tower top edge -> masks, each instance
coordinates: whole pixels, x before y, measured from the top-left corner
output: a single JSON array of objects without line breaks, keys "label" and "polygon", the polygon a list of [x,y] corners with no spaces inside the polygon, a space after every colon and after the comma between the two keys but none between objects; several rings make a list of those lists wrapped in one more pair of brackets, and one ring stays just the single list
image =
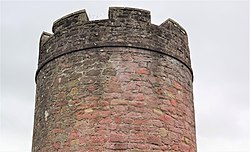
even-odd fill
[{"label": "tower top edge", "polygon": [[178,23],[172,19],[168,19],[159,25],[151,23],[151,18],[150,11],[142,9],[126,7],[109,7],[108,14],[108,18],[96,20],[89,20],[86,10],[84,9],[71,13],[60,18],[53,23],[52,34],[45,32],[41,33],[39,48],[39,69],[45,64],[56,57],[71,52],[78,50],[83,50],[88,48],[105,47],[113,46],[120,47],[126,47],[141,48],[165,54],[177,59],[186,65],[191,70],[190,54],[188,44],[188,37],[184,28]]},{"label": "tower top edge", "polygon": [[150,15],[150,11],[145,9],[140,8],[126,7],[121,7],[111,6],[113,7],[109,7],[109,11],[116,10],[114,11],[120,10],[124,10],[135,11],[149,13]]},{"label": "tower top edge", "polygon": [[83,10],[79,10],[75,12],[68,14],[60,18],[53,22],[52,31],[53,33],[57,31],[55,30],[59,29],[57,28],[63,25],[66,27],[68,25],[72,22],[85,22],[89,21],[89,19],[87,13],[85,9],[81,9]]},{"label": "tower top edge", "polygon": [[[143,9],[139,8],[125,7],[109,7],[108,14],[108,19],[93,20],[89,20],[89,18],[87,13],[85,9],[79,10],[75,12],[66,15],[60,18],[53,22],[52,31],[54,33],[63,29],[66,29],[67,27],[81,25],[88,23],[94,23],[100,21],[108,20],[125,22],[140,22],[140,24],[152,24],[151,21],[151,15],[150,11]],[[184,28],[178,23],[172,19],[169,18],[161,24],[159,26],[170,30],[177,29],[185,35],[186,35],[186,32]]]},{"label": "tower top edge", "polygon": [[167,19],[167,20],[160,24],[160,26],[166,27],[167,25],[167,28],[172,25],[174,27],[175,27],[180,30],[181,33],[182,31],[182,34],[186,35],[187,33],[185,29],[177,22],[174,20],[170,18]]}]

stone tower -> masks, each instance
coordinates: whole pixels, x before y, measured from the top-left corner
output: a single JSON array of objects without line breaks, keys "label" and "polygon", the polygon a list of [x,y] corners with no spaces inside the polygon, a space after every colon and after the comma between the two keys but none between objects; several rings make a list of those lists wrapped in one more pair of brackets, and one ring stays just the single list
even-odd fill
[{"label": "stone tower", "polygon": [[90,21],[84,9],[65,16],[59,19],[53,23],[53,34],[43,32],[40,39],[38,69],[36,73],[36,100],[32,152],[70,151],[86,152],[105,151],[138,151],[196,152],[195,124],[192,89],[193,76],[191,66],[187,35],[184,29],[175,21],[168,19],[159,26],[151,23],[150,12],[146,10],[130,8],[113,7],[109,9],[108,19]]}]

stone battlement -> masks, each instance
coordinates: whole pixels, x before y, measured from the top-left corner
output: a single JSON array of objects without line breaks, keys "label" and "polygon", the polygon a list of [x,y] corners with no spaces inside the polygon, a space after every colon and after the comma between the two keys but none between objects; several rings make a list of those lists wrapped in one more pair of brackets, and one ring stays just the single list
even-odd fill
[{"label": "stone battlement", "polygon": [[178,60],[186,66],[192,74],[188,44],[188,40],[186,32],[179,24],[171,19],[167,20],[158,26],[151,23],[150,11],[140,9],[119,7],[111,7],[109,10],[108,19],[90,21],[85,10],[78,11],[65,16],[55,21],[53,24],[52,30],[54,34],[50,34],[46,32],[43,32],[40,39],[40,44],[38,68],[36,75],[36,77],[42,67],[56,58],[65,54],[86,49],[98,47],[110,47],[115,46],[141,48],[152,51],[155,51],[172,57]]}]

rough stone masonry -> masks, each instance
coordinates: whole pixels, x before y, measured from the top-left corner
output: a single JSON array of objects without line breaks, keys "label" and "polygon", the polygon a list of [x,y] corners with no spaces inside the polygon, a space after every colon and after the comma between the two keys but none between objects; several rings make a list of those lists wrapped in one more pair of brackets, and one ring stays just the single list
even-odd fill
[{"label": "rough stone masonry", "polygon": [[53,34],[43,32],[40,39],[38,68],[36,74],[36,98],[32,152],[70,152],[93,152],[102,151],[109,152],[116,151],[139,152],[156,152],[160,151],[173,152],[196,152],[195,124],[192,89],[193,76],[191,66],[187,34],[183,28],[170,18],[158,26],[151,23],[150,12],[146,10],[132,8],[110,7],[108,19],[90,21],[84,9],[62,17],[53,23]]}]

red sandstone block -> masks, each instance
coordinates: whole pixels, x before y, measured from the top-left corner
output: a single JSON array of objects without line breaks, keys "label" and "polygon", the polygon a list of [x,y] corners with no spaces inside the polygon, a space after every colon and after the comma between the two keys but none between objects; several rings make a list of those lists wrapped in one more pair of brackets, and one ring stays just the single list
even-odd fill
[{"label": "red sandstone block", "polygon": [[173,125],[174,123],[174,119],[170,116],[166,114],[162,114],[164,115],[161,115],[159,119],[170,125]]},{"label": "red sandstone block", "polygon": [[183,87],[182,86],[179,82],[175,81],[173,81],[173,84],[176,89],[181,90],[182,90]]},{"label": "red sandstone block", "polygon": [[92,101],[94,102],[89,102],[83,103],[77,106],[77,110],[83,110],[88,109],[94,107],[98,106],[97,105],[97,101]]},{"label": "red sandstone block", "polygon": [[184,143],[181,143],[179,146],[179,150],[182,152],[190,152],[191,148],[190,146]]},{"label": "red sandstone block", "polygon": [[127,100],[119,99],[114,99],[112,100],[111,100],[110,104],[113,105],[127,105],[128,103],[128,101]]},{"label": "red sandstone block", "polygon": [[72,140],[68,140],[62,143],[63,148],[71,146],[70,145],[70,141]]},{"label": "red sandstone block", "polygon": [[83,150],[78,150],[75,152],[86,152]]},{"label": "red sandstone block", "polygon": [[158,117],[158,115],[154,113],[152,113],[152,109],[151,108],[149,109],[150,108],[145,108],[144,111],[144,113],[142,113],[142,117],[144,118],[151,119],[157,119]]},{"label": "red sandstone block", "polygon": [[128,107],[123,105],[116,105],[112,107],[112,115],[115,115],[113,116],[118,115],[124,114],[128,112]]},{"label": "red sandstone block", "polygon": [[186,93],[185,98],[189,101],[191,101],[192,97],[192,94],[190,93]]},{"label": "red sandstone block", "polygon": [[147,120],[145,119],[135,119],[133,122],[134,125],[142,125],[147,123]]},{"label": "red sandstone block", "polygon": [[155,135],[148,135],[147,138],[147,143],[153,144],[156,145],[160,145],[158,146],[162,145],[162,142],[160,137]]},{"label": "red sandstone block", "polygon": [[98,101],[100,98],[100,96],[94,95],[90,96],[87,96],[85,99],[85,101]]},{"label": "red sandstone block", "polygon": [[107,143],[105,147],[108,149],[111,149],[113,151],[114,150],[115,151],[120,150],[118,151],[122,150],[126,150],[128,148],[128,144],[126,143]]},{"label": "red sandstone block", "polygon": [[120,93],[103,93],[102,98],[103,100],[107,100],[108,101],[112,99],[119,99],[121,95]]},{"label": "red sandstone block", "polygon": [[130,81],[132,82],[126,83],[126,85],[124,85],[124,90],[127,91],[131,91],[129,92],[133,91],[132,92],[135,90],[138,90],[139,88],[134,81]]},{"label": "red sandstone block", "polygon": [[90,138],[90,142],[95,143],[97,143],[102,145],[104,143],[108,140],[108,137],[102,135],[100,136],[93,136]]},{"label": "red sandstone block", "polygon": [[189,152],[196,152],[197,151],[195,147],[192,146],[192,148],[191,146]]},{"label": "red sandstone block", "polygon": [[[145,110],[145,109],[146,108],[142,107],[128,106],[128,111],[132,111],[142,113],[142,116],[144,114]],[[132,102],[133,102],[133,101],[132,100]],[[131,105],[131,104],[130,103],[130,105]]]},{"label": "red sandstone block", "polygon": [[55,142],[54,144],[53,142],[53,147],[57,150],[61,148],[61,143],[59,142]]},{"label": "red sandstone block", "polygon": [[153,126],[143,126],[142,130],[143,128],[143,131],[148,132],[156,132],[157,129],[158,131],[159,127]]},{"label": "red sandstone block", "polygon": [[131,77],[131,81],[140,82],[140,81],[143,82],[147,81],[149,76],[149,75],[142,74],[144,75],[140,74],[134,73],[136,74],[132,74]]},{"label": "red sandstone block", "polygon": [[132,91],[130,90],[128,91],[127,91],[122,94],[122,98],[126,100],[131,100],[129,101],[134,100],[134,94],[130,92]]},{"label": "red sandstone block", "polygon": [[194,124],[194,120],[193,119],[195,118],[191,117],[187,117],[186,120],[189,124],[193,125]]},{"label": "red sandstone block", "polygon": [[136,131],[142,131],[142,129],[141,125],[131,125],[131,129],[135,130]]},{"label": "red sandstone block", "polygon": [[142,92],[147,95],[153,94],[153,89],[150,87],[141,86],[139,89],[139,92]]},{"label": "red sandstone block", "polygon": [[145,100],[147,101],[148,107],[157,107],[160,103],[161,105],[160,101],[156,96],[152,95],[147,95],[149,96],[145,96]]},{"label": "red sandstone block", "polygon": [[109,116],[111,112],[107,110],[105,111],[106,110],[102,111],[98,111],[99,113],[100,118],[101,117],[105,117]]},{"label": "red sandstone block", "polygon": [[148,81],[152,83],[150,84],[154,84],[153,85],[157,83],[156,77],[150,76],[148,80],[150,80]]},{"label": "red sandstone block", "polygon": [[79,145],[86,145],[87,142],[89,142],[89,137],[87,136],[83,136],[85,137],[79,137]]},{"label": "red sandstone block", "polygon": [[170,105],[161,104],[160,107],[161,110],[165,112],[164,113],[168,112],[170,107]]},{"label": "red sandstone block", "polygon": [[170,101],[173,106],[177,106],[177,101],[174,99],[173,99]]},{"label": "red sandstone block", "polygon": [[143,134],[144,135],[140,134],[142,135],[138,134],[130,134],[129,138],[129,142],[132,143],[143,143],[146,139],[145,135]]},{"label": "red sandstone block", "polygon": [[112,142],[120,142],[121,143],[129,141],[128,140],[128,139],[127,135],[126,135],[122,133],[111,132],[110,136],[109,139],[110,137],[109,141]]},{"label": "red sandstone block", "polygon": [[119,124],[117,129],[122,132],[125,133],[126,133],[127,136],[130,131],[131,131],[131,127],[130,124]]},{"label": "red sandstone block", "polygon": [[134,120],[131,118],[126,118],[126,117],[122,119],[122,122],[126,124],[132,124]]},{"label": "red sandstone block", "polygon": [[81,101],[80,99],[72,99],[74,100],[70,100],[68,103],[71,105],[78,105],[82,102]]},{"label": "red sandstone block", "polygon": [[86,113],[85,114],[83,110],[76,112],[76,118],[77,120],[86,119],[94,119],[98,117],[99,115],[99,113],[95,111],[95,112]]},{"label": "red sandstone block", "polygon": [[[63,147],[63,148],[58,150],[57,152],[62,152],[71,151],[69,146],[65,147]],[[45,150],[41,152],[47,152],[51,150]]]},{"label": "red sandstone block", "polygon": [[98,87],[97,85],[90,84],[92,85],[88,85],[87,88],[89,91],[93,91],[99,88]]},{"label": "red sandstone block", "polygon": [[153,125],[157,127],[162,127],[163,125],[162,121],[158,120],[149,120],[147,124],[149,125]]},{"label": "red sandstone block", "polygon": [[111,82],[117,82],[119,80],[117,76],[112,76],[111,78]]},{"label": "red sandstone block", "polygon": [[183,121],[177,121],[176,120],[175,125],[176,128],[185,129],[185,125]]},{"label": "red sandstone block", "polygon": [[172,150],[179,151],[179,148],[177,144],[172,144],[174,145],[171,145]]},{"label": "red sandstone block", "polygon": [[140,74],[144,74],[148,75],[149,74],[149,70],[146,68],[140,68],[138,69],[137,69],[136,73]]},{"label": "red sandstone block", "polygon": [[173,132],[169,132],[168,136],[168,140],[173,141],[179,141],[179,137],[177,133]]},{"label": "red sandstone block", "polygon": [[154,91],[159,95],[160,95],[164,97],[166,93],[165,94],[165,89],[160,87],[159,87]]},{"label": "red sandstone block", "polygon": [[152,150],[154,152],[163,152],[161,150],[161,146],[156,145],[152,144],[150,146],[150,150]]},{"label": "red sandstone block", "polygon": [[187,108],[187,106],[183,104],[179,104],[178,106],[178,110],[180,110],[182,114],[186,114]]},{"label": "red sandstone block", "polygon": [[[88,147],[84,147],[85,151],[84,149],[84,152],[99,152],[103,150],[99,150],[99,145],[93,145],[95,146],[92,145]],[[67,152],[69,151],[64,151]],[[101,149],[101,148],[100,147],[100,149]]]},{"label": "red sandstone block", "polygon": [[180,91],[178,91],[176,97],[177,100],[182,101],[183,101],[183,97],[184,97],[183,93]]},{"label": "red sandstone block", "polygon": [[134,111],[130,112],[127,114],[126,113],[126,118],[136,119],[137,118],[142,118],[142,114],[137,112],[132,112]]},{"label": "red sandstone block", "polygon": [[106,125],[100,124],[96,124],[95,127],[95,132],[101,130],[105,130],[106,129]]},{"label": "red sandstone block", "polygon": [[97,103],[102,107],[104,107],[109,106],[109,102],[104,100],[100,101]]},{"label": "red sandstone block", "polygon": [[143,81],[135,81],[134,84],[140,88],[144,86],[145,86],[145,82]]},{"label": "red sandstone block", "polygon": [[167,152],[167,151],[169,148],[169,146],[167,145],[162,145],[164,146],[160,146],[161,151]]},{"label": "red sandstone block", "polygon": [[172,106],[166,105],[160,105],[160,109],[166,113],[175,114],[176,114],[176,108]]},{"label": "red sandstone block", "polygon": [[143,150],[146,150],[144,149],[149,150],[151,145],[152,144],[146,144],[148,143],[143,144],[140,143],[136,144],[136,148]]},{"label": "red sandstone block", "polygon": [[116,130],[117,128],[117,124],[112,124],[114,123],[110,124],[110,130]]},{"label": "red sandstone block", "polygon": [[101,130],[97,130],[96,133],[96,134],[101,135],[108,135],[110,131],[109,130],[105,130],[105,128]]},{"label": "red sandstone block", "polygon": [[144,108],[144,107],[146,104],[146,102],[142,101],[131,101],[130,104],[132,106]]},{"label": "red sandstone block", "polygon": [[140,93],[139,93],[135,95],[135,100],[138,101],[143,101],[145,99],[144,94]]},{"label": "red sandstone block", "polygon": [[123,121],[122,120],[121,116],[118,116],[114,118],[114,122],[118,124],[119,124]]},{"label": "red sandstone block", "polygon": [[77,131],[75,130],[71,132],[70,133],[68,138],[71,139],[75,139],[79,137],[80,137],[81,134]]},{"label": "red sandstone block", "polygon": [[103,119],[102,119],[98,122],[101,124],[108,124],[112,122],[112,119],[108,117]]}]

